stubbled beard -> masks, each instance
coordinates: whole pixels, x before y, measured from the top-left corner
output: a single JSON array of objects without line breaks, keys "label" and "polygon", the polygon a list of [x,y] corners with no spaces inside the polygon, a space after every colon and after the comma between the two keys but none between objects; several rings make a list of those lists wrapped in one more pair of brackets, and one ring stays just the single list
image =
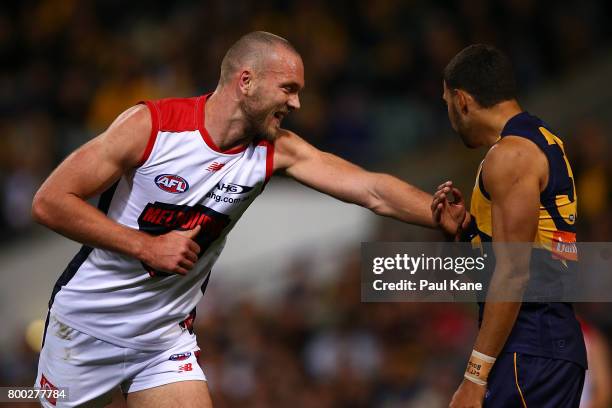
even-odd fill
[{"label": "stubbled beard", "polygon": [[245,101],[242,101],[240,105],[246,119],[246,124],[245,133],[249,136],[263,138],[267,140],[271,140],[275,139],[277,133],[276,129],[271,130],[270,127],[266,127],[265,123],[267,118],[270,113],[269,111],[256,110],[255,108]]}]

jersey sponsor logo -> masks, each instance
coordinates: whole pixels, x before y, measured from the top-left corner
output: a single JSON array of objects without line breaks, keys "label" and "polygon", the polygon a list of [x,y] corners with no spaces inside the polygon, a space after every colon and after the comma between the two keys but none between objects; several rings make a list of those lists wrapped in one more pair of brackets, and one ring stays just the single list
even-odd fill
[{"label": "jersey sponsor logo", "polygon": [[577,261],[578,259],[578,251],[576,245],[576,234],[571,232],[563,231],[553,231],[552,246],[552,255],[554,259]]},{"label": "jersey sponsor logo", "polygon": [[159,202],[147,204],[138,219],[138,222],[140,230],[156,235],[160,235],[175,230],[190,230],[201,224],[202,228],[202,232],[197,236],[207,235],[217,237],[220,235],[222,229],[226,227],[230,221],[228,215],[220,213],[212,209],[199,204],[194,206],[184,205],[177,205]]},{"label": "jersey sponsor logo", "polygon": [[169,360],[174,361],[182,361],[187,359],[191,356],[191,352],[182,352],[184,353],[179,353],[171,355],[169,358]]},{"label": "jersey sponsor logo", "polygon": [[164,191],[174,194],[178,194],[186,192],[189,188],[188,182],[183,178],[177,175],[169,174],[163,174],[157,176],[154,181],[157,186]]},{"label": "jersey sponsor logo", "polygon": [[255,187],[249,186],[245,186],[233,183],[225,183],[221,182],[216,185],[216,189],[219,190],[223,191],[228,194],[241,194],[246,193],[252,190]]},{"label": "jersey sponsor logo", "polygon": [[[206,250],[215,240],[221,236],[222,232],[231,222],[230,218],[227,214],[223,214],[205,206],[198,204],[194,206],[182,205],[177,205],[159,202],[147,204],[138,219],[139,230],[155,235],[161,235],[174,230],[190,230],[200,225],[202,230],[194,240],[201,248],[200,255],[204,254]],[[153,270],[150,266],[143,263],[144,268],[148,271],[151,276],[169,276],[173,274]]]},{"label": "jersey sponsor logo", "polygon": [[211,172],[215,172],[221,169],[225,166],[226,163],[213,162],[213,163],[208,166],[206,170]]},{"label": "jersey sponsor logo", "polygon": [[245,186],[234,183],[226,183],[220,182],[214,187],[220,193],[216,193],[213,191],[209,191],[205,197],[213,200],[218,203],[237,204],[250,200],[250,196],[237,197],[235,196],[245,194],[253,190],[254,186]]},{"label": "jersey sponsor logo", "polygon": [[241,197],[228,197],[224,195],[220,194],[216,194],[212,191],[207,193],[205,197],[213,200],[218,203],[223,202],[223,203],[234,204],[238,204],[242,202],[247,201],[250,197],[251,196]]}]

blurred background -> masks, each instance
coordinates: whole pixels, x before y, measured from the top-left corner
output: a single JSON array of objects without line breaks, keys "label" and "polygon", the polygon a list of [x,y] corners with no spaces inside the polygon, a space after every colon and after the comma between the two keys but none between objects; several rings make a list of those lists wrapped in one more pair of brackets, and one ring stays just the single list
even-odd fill
[{"label": "blurred background", "polygon": [[[389,172],[430,192],[443,180],[452,179],[469,196],[477,167],[485,152],[467,150],[450,130],[443,101],[441,71],[453,55],[469,43],[483,42],[496,45],[509,54],[515,65],[523,107],[546,120],[563,140],[574,170],[579,197],[579,241],[609,241],[612,234],[611,197],[612,59],[611,1],[462,0],[450,1],[407,0],[347,1],[192,1],[152,2],[47,0],[4,2],[0,7],[0,260],[0,386],[32,384],[35,378],[41,329],[52,286],[79,245],[32,224],[29,207],[34,193],[49,172],[70,152],[106,128],[118,113],[142,99],[202,94],[215,89],[221,58],[232,43],[251,30],[267,30],[288,38],[303,55],[307,85],[301,95],[302,109],[289,117],[284,124],[321,149],[328,150],[372,170]],[[215,407],[445,407],[460,380],[476,334],[476,307],[468,304],[369,304],[360,302],[359,250],[361,241],[440,241],[440,234],[375,217],[364,210],[338,202],[282,179],[274,180],[233,231],[198,312],[197,331]],[[584,407],[609,407],[608,345],[612,330],[612,315],[609,304],[581,304],[576,307],[587,323],[587,341],[597,370],[589,370]],[[113,406],[124,406],[118,397]]]}]

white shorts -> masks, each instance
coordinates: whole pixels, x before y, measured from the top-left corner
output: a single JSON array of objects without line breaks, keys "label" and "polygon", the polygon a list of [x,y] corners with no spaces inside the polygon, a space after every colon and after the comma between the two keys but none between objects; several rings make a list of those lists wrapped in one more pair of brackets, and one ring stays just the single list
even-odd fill
[{"label": "white shorts", "polygon": [[183,332],[173,347],[165,351],[142,351],[117,346],[88,335],[59,322],[54,315],[50,315],[43,347],[40,354],[37,377],[35,387],[45,389],[68,388],[68,398],[56,400],[41,398],[42,407],[73,407],[88,403],[88,407],[103,407],[111,402],[112,395],[118,385],[124,393],[130,393],[166,384],[188,380],[207,380],[198,362],[199,352],[195,336],[187,331]]}]

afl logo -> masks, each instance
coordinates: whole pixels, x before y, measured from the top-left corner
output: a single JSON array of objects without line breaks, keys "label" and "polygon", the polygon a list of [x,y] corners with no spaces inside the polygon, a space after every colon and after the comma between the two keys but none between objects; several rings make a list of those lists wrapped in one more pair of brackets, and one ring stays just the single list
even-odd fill
[{"label": "afl logo", "polygon": [[158,175],[155,179],[155,184],[161,189],[169,193],[175,194],[184,193],[189,189],[189,185],[185,179],[177,175],[167,174]]}]

